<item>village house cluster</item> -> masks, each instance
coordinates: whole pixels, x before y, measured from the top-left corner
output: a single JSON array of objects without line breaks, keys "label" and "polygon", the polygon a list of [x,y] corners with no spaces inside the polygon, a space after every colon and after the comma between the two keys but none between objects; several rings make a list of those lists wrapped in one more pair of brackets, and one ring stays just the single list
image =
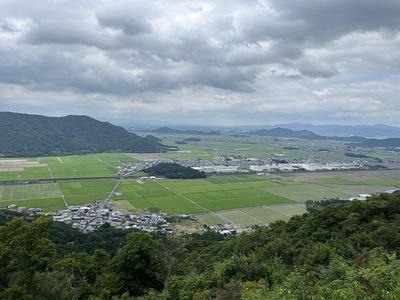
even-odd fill
[{"label": "village house cluster", "polygon": [[67,209],[56,212],[50,212],[46,215],[52,216],[54,220],[72,224],[72,227],[84,232],[91,232],[97,229],[104,224],[107,223],[116,228],[123,229],[133,229],[150,232],[159,232],[171,234],[175,233],[175,229],[165,218],[166,214],[162,213],[154,214],[130,214],[116,209],[102,208],[101,205],[96,203],[96,204],[89,206],[71,206]]},{"label": "village house cluster", "polygon": [[[149,232],[157,232],[169,234],[176,234],[176,228],[166,220],[167,214],[162,212],[154,214],[133,214],[123,211],[111,208],[102,208],[101,203],[95,203],[94,205],[86,206],[69,206],[68,209],[62,210],[55,212],[46,212],[41,208],[31,208],[19,207],[14,204],[9,205],[6,209],[15,211],[26,214],[39,216],[40,215],[45,215],[51,217],[56,221],[72,224],[72,228],[76,228],[83,232],[87,233],[96,230],[101,226],[107,223],[116,228],[121,229],[132,229]],[[178,215],[177,218],[189,218],[191,215]]]}]

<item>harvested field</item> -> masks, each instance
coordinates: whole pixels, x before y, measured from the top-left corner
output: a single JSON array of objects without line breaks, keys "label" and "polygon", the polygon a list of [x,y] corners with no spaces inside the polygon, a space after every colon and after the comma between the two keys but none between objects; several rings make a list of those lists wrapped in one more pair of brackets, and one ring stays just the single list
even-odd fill
[{"label": "harvested field", "polygon": [[136,159],[141,161],[146,160],[166,160],[165,156],[164,158],[164,153],[144,153],[146,154],[140,153],[124,153],[128,156]]},{"label": "harvested field", "polygon": [[25,171],[24,170],[25,168],[38,167],[47,167],[47,164],[42,164],[37,161],[19,160],[0,160],[0,172]]}]

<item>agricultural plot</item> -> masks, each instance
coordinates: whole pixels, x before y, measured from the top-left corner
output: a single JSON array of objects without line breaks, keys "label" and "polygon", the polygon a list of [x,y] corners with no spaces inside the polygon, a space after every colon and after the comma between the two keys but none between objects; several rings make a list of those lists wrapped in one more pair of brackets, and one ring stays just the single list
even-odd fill
[{"label": "agricultural plot", "polygon": [[321,181],[327,183],[333,184],[352,185],[372,185],[391,186],[399,186],[400,184],[400,178],[394,178],[376,179],[372,179],[356,181],[347,179],[340,178],[334,177],[336,178],[324,178],[318,179]]},{"label": "agricultural plot", "polygon": [[32,208],[33,207],[38,207],[42,208],[46,211],[53,211],[66,208],[62,199],[62,195],[60,189],[56,183],[49,183],[47,184],[36,184],[18,185],[14,185],[0,186],[0,207],[6,207],[11,204],[14,204],[20,207]]},{"label": "agricultural plot", "polygon": [[26,181],[38,179],[48,179],[52,178],[49,170],[48,167],[28,166],[26,167],[22,167],[19,169],[3,170],[2,171],[0,167],[0,181],[17,181],[22,180]]},{"label": "agricultural plot", "polygon": [[308,200],[320,200],[326,198],[346,198],[354,195],[354,191],[343,189],[336,188],[332,187],[323,186],[307,184],[299,184],[295,185],[291,185],[279,187],[272,187],[267,190],[274,194],[291,199],[298,202],[304,202]]},{"label": "agricultural plot", "polygon": [[60,189],[66,200],[69,205],[87,204],[96,201],[104,200],[113,189],[117,182],[116,180],[96,180],[92,181],[88,181],[66,182],[60,182],[59,185]]},{"label": "agricultural plot", "polygon": [[40,158],[39,161],[47,164],[54,178],[80,178],[103,177],[113,177],[117,172],[116,167],[117,165],[122,166],[118,159],[129,161],[133,159],[125,155],[112,156],[108,158],[102,154],[92,154],[90,155],[67,156],[55,157],[50,157]]},{"label": "agricultural plot", "polygon": [[284,214],[276,210],[269,207],[264,207],[260,209],[252,208],[250,208],[246,210],[245,209],[246,213],[256,218],[261,221],[263,225],[272,223],[276,221],[281,220],[287,221],[293,214]]},{"label": "agricultural plot", "polygon": [[203,213],[208,211],[208,210],[201,206],[187,202],[186,204],[173,205],[159,206],[160,210],[165,212],[169,214],[178,214],[185,213],[190,214]]},{"label": "agricultural plot", "polygon": [[125,200],[121,200],[117,202],[116,201],[115,205],[118,209],[123,210],[131,210],[136,209],[132,206],[133,205],[128,202],[130,201]]},{"label": "agricultural plot", "polygon": [[71,156],[56,156],[25,159],[4,159],[0,160],[0,181],[27,180],[25,181],[46,179],[77,178],[114,177],[117,172],[117,167],[121,167],[127,164],[135,163],[137,160],[125,154],[103,153],[95,154]]},{"label": "agricultural plot", "polygon": [[[341,152],[336,152],[301,150],[299,149],[309,149],[315,146],[316,141],[312,141],[297,139],[296,140],[283,138],[277,139],[272,137],[254,136],[239,137],[223,136],[197,136],[201,139],[202,143],[190,143],[187,145],[178,145],[181,150],[188,150],[192,152],[187,154],[170,152],[163,155],[166,158],[174,158],[193,159],[200,158],[204,160],[215,158],[215,149],[218,149],[217,154],[222,156],[231,157],[256,157],[262,159],[270,158],[273,155],[278,153],[293,158],[301,159],[313,156],[317,156],[321,158],[334,160],[338,159],[343,160],[351,160],[351,158],[347,157]],[[164,144],[168,144],[172,146],[177,146],[176,141],[191,137],[193,135],[157,134],[162,140]],[[345,144],[335,141],[330,141],[326,140],[321,143],[321,148],[328,147],[337,147]],[[290,146],[298,149],[289,149]]]},{"label": "agricultural plot", "polygon": [[290,204],[286,205],[279,205],[271,207],[269,207],[267,208],[273,211],[278,212],[288,217],[290,217],[294,215],[300,215],[306,212],[306,208],[304,204]]},{"label": "agricultural plot", "polygon": [[255,207],[226,212],[215,212],[195,215],[197,219],[201,224],[205,224],[209,226],[214,226],[220,224],[224,224],[227,222],[243,227],[247,227],[255,225],[263,225],[270,224],[276,221],[281,220],[287,221],[291,217],[294,215],[300,215],[306,212],[305,206],[301,204],[284,204],[282,205],[278,205],[259,207]]},{"label": "agricultural plot", "polygon": [[196,217],[199,223],[204,224],[210,226],[214,226],[220,224],[224,224],[228,222],[226,221],[228,220],[224,219],[216,213],[214,212],[210,213],[198,214]]},{"label": "agricultural plot", "polygon": [[48,184],[40,184],[18,185],[14,185],[0,186],[0,201],[28,200],[29,199],[42,198],[61,197],[61,193],[59,189],[57,184],[50,183]]},{"label": "agricultural plot", "polygon": [[[241,226],[247,226],[268,224],[277,220],[288,220],[292,215],[304,213],[304,201],[309,200],[317,200],[325,198],[341,198],[354,197],[361,193],[371,193],[384,191],[400,186],[400,172],[391,170],[379,172],[325,172],[276,174],[283,176],[264,177],[253,175],[225,175],[193,180],[145,180],[141,183],[134,180],[125,180],[119,188],[120,196],[112,196],[116,207],[128,210],[144,210],[155,211],[159,210],[172,214],[195,214],[201,223],[209,225],[222,224],[228,222]],[[118,168],[136,161],[133,155],[105,154],[35,158],[27,160],[0,160],[0,180],[23,180],[71,178],[89,178],[85,180],[81,180],[47,184],[29,184],[14,186],[0,186],[0,208],[11,204],[27,207],[42,207],[47,211],[65,208],[63,196],[68,205],[79,205],[105,199],[115,186],[117,180],[88,180],[92,177],[114,177]],[[253,144],[253,138],[248,138],[248,144],[220,141],[206,147],[186,146],[192,153],[186,155],[192,158],[212,158],[215,154],[212,148],[224,149],[235,156],[260,157],[261,153],[265,156],[283,151],[274,141],[274,146]],[[301,156],[305,153],[298,150],[287,150],[286,154],[295,155]]]},{"label": "agricultural plot", "polygon": [[[180,213],[194,214],[202,224],[213,225],[229,222],[241,226],[247,226],[268,224],[278,220],[288,220],[292,215],[305,213],[305,200],[317,200],[325,198],[345,198],[357,195],[363,192],[362,186],[338,185],[338,181],[333,181],[334,185],[329,181],[313,181],[306,183],[284,178],[276,180],[250,175],[229,175],[204,179],[190,180],[148,180],[140,184],[133,180],[124,181],[120,187],[121,197],[113,197],[116,205],[121,201],[121,207],[129,206],[140,209],[157,209],[171,214]],[[393,182],[386,180],[388,184]]]},{"label": "agricultural plot", "polygon": [[112,197],[118,207],[118,201],[128,201],[133,207],[142,209],[156,207],[168,213],[187,213],[191,214],[214,211],[218,211],[257,206],[287,203],[294,201],[265,191],[262,189],[273,186],[282,186],[282,183],[277,183],[266,180],[256,176],[244,176],[244,182],[240,182],[242,176],[229,176],[230,182],[215,180],[202,179],[194,180],[160,180],[154,181],[146,180],[142,185],[133,180],[128,180],[123,182],[119,189],[122,197]]},{"label": "agricultural plot", "polygon": [[221,212],[218,214],[219,216],[233,224],[237,225],[241,227],[250,227],[254,225],[258,225],[263,222],[263,221],[254,216],[250,215],[245,212],[241,210],[235,210],[233,211],[229,211]]},{"label": "agricultural plot", "polygon": [[342,178],[336,177],[332,178],[325,178],[317,179],[320,181],[326,183],[333,184],[337,184],[342,185],[340,184],[347,185],[359,185],[363,183],[359,182]]}]

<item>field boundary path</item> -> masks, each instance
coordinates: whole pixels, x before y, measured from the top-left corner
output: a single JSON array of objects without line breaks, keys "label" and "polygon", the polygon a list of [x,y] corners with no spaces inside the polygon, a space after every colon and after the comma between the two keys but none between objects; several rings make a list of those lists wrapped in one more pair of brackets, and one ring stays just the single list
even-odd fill
[{"label": "field boundary path", "polygon": [[260,224],[264,225],[268,225],[268,223],[264,220],[248,212],[244,209],[238,209],[238,211],[240,211],[245,214],[263,223]]},{"label": "field boundary path", "polygon": [[57,182],[57,186],[59,191],[61,195],[61,197],[67,209],[68,209],[69,206],[63,193],[58,183]]},{"label": "field boundary path", "polygon": [[48,169],[48,170],[52,179],[54,179],[55,178],[49,166]]},{"label": "field boundary path", "polygon": [[95,160],[96,159],[101,162],[109,165],[114,168],[115,168],[115,166],[108,162],[102,160],[95,156]]}]

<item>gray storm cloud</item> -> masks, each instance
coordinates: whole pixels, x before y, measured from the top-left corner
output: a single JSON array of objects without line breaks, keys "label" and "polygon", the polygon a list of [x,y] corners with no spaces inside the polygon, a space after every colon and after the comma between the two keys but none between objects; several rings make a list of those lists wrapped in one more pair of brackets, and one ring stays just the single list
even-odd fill
[{"label": "gray storm cloud", "polygon": [[[13,109],[10,99],[23,103],[26,98],[25,112],[59,114],[60,106],[65,106],[65,112],[76,112],[76,101],[86,101],[87,105],[79,106],[83,113],[104,117],[112,110],[117,117],[125,118],[132,111],[140,112],[140,118],[152,119],[156,103],[164,114],[155,117],[185,120],[179,113],[195,115],[204,110],[218,122],[263,123],[271,115],[282,123],[292,113],[290,121],[309,121],[310,110],[316,113],[315,101],[325,98],[325,122],[350,122],[336,111],[345,109],[344,103],[350,99],[360,99],[354,105],[359,105],[359,118],[354,117],[358,110],[352,107],[352,122],[363,122],[363,112],[374,103],[361,104],[367,95],[381,101],[384,105],[374,106],[375,110],[385,107],[389,111],[378,111],[368,123],[395,122],[399,109],[395,95],[399,81],[400,1],[342,0],[199,1],[63,1],[28,2],[20,0],[3,0],[0,4],[0,86],[4,92],[0,97],[0,105],[7,110]],[[230,95],[221,107],[213,95],[222,94]],[[105,99],[91,111],[87,109],[94,99]],[[330,93],[314,92],[326,90]]]}]

